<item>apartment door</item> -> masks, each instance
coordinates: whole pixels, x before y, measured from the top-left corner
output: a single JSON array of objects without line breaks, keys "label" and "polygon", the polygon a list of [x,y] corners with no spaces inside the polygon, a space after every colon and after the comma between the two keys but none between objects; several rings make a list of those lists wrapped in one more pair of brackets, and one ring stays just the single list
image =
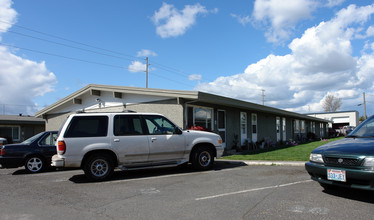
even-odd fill
[{"label": "apartment door", "polygon": [[220,137],[221,136],[223,142],[223,146],[225,149],[226,145],[226,113],[224,110],[218,110],[217,113],[218,129]]},{"label": "apartment door", "polygon": [[251,122],[252,120],[252,142],[257,142],[257,114],[253,113],[252,112],[251,118],[252,118]]},{"label": "apartment door", "polygon": [[286,118],[283,118],[282,121],[283,121],[282,124],[282,133],[283,131],[282,140],[285,141],[286,141]]},{"label": "apartment door", "polygon": [[240,115],[240,120],[241,136],[241,145],[243,145],[244,144],[246,139],[247,139],[247,113],[245,112],[241,112]]},{"label": "apartment door", "polygon": [[279,142],[281,140],[280,133],[281,124],[280,117],[276,117],[276,130],[277,142]]}]

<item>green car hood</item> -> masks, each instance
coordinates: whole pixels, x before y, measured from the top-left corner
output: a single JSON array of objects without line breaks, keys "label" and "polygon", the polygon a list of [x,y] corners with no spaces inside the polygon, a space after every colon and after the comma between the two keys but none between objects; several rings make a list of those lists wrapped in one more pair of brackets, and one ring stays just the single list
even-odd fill
[{"label": "green car hood", "polygon": [[374,138],[344,138],[344,139],[332,142],[319,147],[312,151],[312,153],[314,153],[326,155],[348,155],[369,156],[374,156]]}]

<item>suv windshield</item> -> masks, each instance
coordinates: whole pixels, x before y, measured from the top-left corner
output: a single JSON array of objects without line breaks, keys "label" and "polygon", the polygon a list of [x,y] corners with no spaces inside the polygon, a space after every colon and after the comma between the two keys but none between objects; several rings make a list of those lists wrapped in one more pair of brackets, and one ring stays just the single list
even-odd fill
[{"label": "suv windshield", "polygon": [[371,117],[365,121],[348,135],[347,137],[374,137],[374,117]]}]

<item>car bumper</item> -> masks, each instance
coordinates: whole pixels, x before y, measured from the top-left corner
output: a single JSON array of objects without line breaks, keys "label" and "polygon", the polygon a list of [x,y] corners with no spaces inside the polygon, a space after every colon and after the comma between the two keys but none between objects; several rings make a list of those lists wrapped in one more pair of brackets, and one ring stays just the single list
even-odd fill
[{"label": "car bumper", "polygon": [[[305,167],[307,171],[311,177],[311,179],[316,181],[322,184],[342,187],[353,188],[357,189],[370,190],[374,191],[374,171],[372,170],[352,169],[337,167],[324,166],[326,165],[310,162],[305,163]],[[330,169],[345,170],[346,174],[346,182],[333,181],[327,179],[327,170]]]},{"label": "car bumper", "polygon": [[60,158],[57,154],[55,155],[53,155],[51,162],[51,166],[58,167],[63,167],[65,166],[65,162],[64,158]]},{"label": "car bumper", "polygon": [[20,167],[24,165],[24,161],[23,158],[6,157],[0,157],[0,168],[15,168]]},{"label": "car bumper", "polygon": [[224,152],[224,148],[222,147],[216,147],[217,154],[216,158],[221,158],[222,157]]}]

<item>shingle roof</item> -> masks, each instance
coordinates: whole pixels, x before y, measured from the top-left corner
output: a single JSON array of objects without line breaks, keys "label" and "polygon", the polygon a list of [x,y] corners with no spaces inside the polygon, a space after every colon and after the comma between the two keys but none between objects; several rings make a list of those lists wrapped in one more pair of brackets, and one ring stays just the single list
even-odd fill
[{"label": "shingle roof", "polygon": [[120,86],[103,85],[95,84],[90,84],[64,98],[49,106],[41,110],[34,115],[37,117],[42,117],[52,111],[56,108],[60,106],[93,90],[106,91],[122,93],[145,95],[150,95],[170,97],[181,98],[209,103],[229,106],[239,108],[270,113],[279,115],[280,116],[285,116],[294,117],[302,119],[310,119],[318,121],[329,122],[326,120],[284,110],[262,105],[236,99],[226,97],[203,92],[197,91],[171,90],[159,89],[143,88]]},{"label": "shingle roof", "polygon": [[11,115],[0,115],[0,124],[41,124],[41,125],[45,124],[45,120],[41,118],[37,118],[33,116],[29,116]]}]

